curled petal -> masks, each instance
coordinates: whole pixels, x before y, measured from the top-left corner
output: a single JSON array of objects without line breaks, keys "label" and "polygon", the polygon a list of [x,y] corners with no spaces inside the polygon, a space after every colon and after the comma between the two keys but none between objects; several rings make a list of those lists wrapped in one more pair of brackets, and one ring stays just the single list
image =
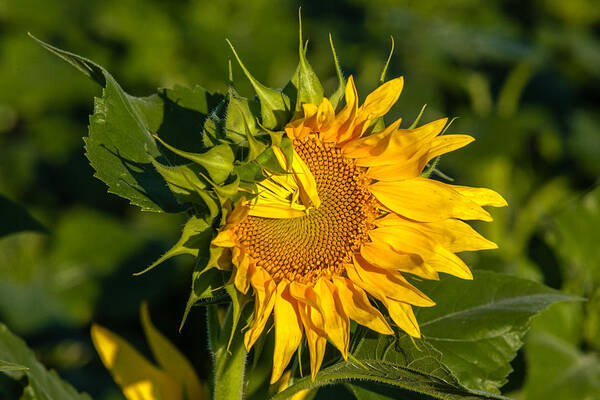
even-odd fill
[{"label": "curled petal", "polygon": [[357,286],[351,280],[341,277],[334,277],[333,281],[338,290],[338,294],[344,309],[349,318],[377,332],[384,334],[392,334],[393,332],[383,315],[374,307],[370,303],[365,292]]},{"label": "curled petal", "polygon": [[289,291],[289,282],[286,279],[278,284],[276,292],[274,308],[275,340],[275,346],[273,358],[273,369],[271,379],[271,385],[279,379],[294,353],[300,344],[302,339],[302,326],[297,308],[298,308],[297,300],[292,297]]},{"label": "curled petal", "polygon": [[346,360],[349,341],[349,321],[338,296],[335,286],[328,279],[320,278],[314,288],[318,300],[318,308],[323,317],[325,330],[332,342],[339,350]]},{"label": "curled petal", "polygon": [[262,268],[256,268],[256,271],[252,274],[251,283],[254,290],[255,301],[254,306],[254,321],[252,327],[245,333],[244,342],[247,351],[249,351],[264,329],[265,326],[273,309],[275,302],[276,285],[268,273]]}]

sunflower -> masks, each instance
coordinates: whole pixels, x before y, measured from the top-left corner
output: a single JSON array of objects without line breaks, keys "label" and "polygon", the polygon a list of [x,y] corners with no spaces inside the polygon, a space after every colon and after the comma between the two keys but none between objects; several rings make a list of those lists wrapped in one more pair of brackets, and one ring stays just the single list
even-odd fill
[{"label": "sunflower", "polygon": [[254,319],[243,339],[248,352],[265,329],[270,316],[274,316],[275,345],[271,383],[278,381],[305,336],[310,354],[311,375],[313,379],[322,365],[327,339],[347,358],[351,320],[382,334],[393,334],[392,328],[378,307],[385,307],[393,323],[412,337],[420,337],[420,329],[411,306],[430,307],[436,303],[406,280],[406,274],[433,281],[439,279],[439,273],[447,273],[465,279],[473,279],[469,269],[455,252],[497,248],[495,244],[480,235],[462,220],[493,220],[481,206],[505,207],[506,201],[500,195],[489,189],[451,185],[420,176],[426,165],[436,157],[467,145],[475,139],[467,135],[441,135],[448,119],[440,119],[413,129],[401,129],[399,120],[381,130],[372,133],[376,121],[388,112],[399,96],[403,87],[403,78],[397,78],[383,84],[370,94],[360,106],[353,78],[349,77],[345,90],[345,106],[336,114],[330,101],[324,97],[320,104],[303,104],[301,116],[284,126],[285,134],[293,144],[293,151],[286,155],[281,148],[274,148],[278,161],[288,173],[273,173],[258,183],[252,196],[237,203],[211,244],[229,249],[234,267],[233,279],[236,289],[243,293],[254,292]]}]

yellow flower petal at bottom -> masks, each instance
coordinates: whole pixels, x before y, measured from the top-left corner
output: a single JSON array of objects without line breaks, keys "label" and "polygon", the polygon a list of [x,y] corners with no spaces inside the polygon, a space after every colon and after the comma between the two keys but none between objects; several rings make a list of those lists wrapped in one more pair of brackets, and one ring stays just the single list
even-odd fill
[{"label": "yellow flower petal at bottom", "polygon": [[338,297],[336,288],[328,279],[320,278],[315,285],[314,290],[317,295],[318,307],[323,317],[325,330],[332,343],[338,348],[344,358],[347,359],[347,353],[349,341],[349,320]]},{"label": "yellow flower petal at bottom", "polygon": [[111,373],[116,383],[122,388],[123,392],[128,400],[182,400],[182,389],[178,382],[152,364],[123,339],[109,330],[98,325],[93,325],[91,331],[92,341],[104,365]]},{"label": "yellow flower petal at bottom", "polygon": [[436,270],[430,265],[426,263],[420,255],[416,254],[400,253],[396,251],[386,243],[378,242],[372,242],[362,246],[360,253],[363,258],[371,264],[384,269],[395,270],[412,274],[425,279],[439,280],[439,276]]},{"label": "yellow flower petal at bottom", "polygon": [[327,340],[327,335],[324,329],[324,323],[322,315],[316,308],[309,305],[300,303],[299,306],[299,313],[305,330],[310,356],[311,378],[314,382],[315,377],[321,366],[325,352]]},{"label": "yellow flower petal at bottom", "polygon": [[255,301],[254,308],[254,321],[252,327],[245,333],[244,342],[247,351],[249,351],[264,329],[274,307],[276,296],[276,285],[267,272],[262,268],[257,268],[252,275],[250,281],[254,290]]},{"label": "yellow flower petal at bottom", "polygon": [[289,291],[289,283],[286,279],[278,284],[276,292],[274,308],[275,340],[275,345],[273,359],[273,369],[271,379],[271,384],[275,383],[279,379],[294,353],[300,344],[302,339],[302,326],[297,309],[297,301],[291,295]]},{"label": "yellow flower petal at bottom", "polygon": [[348,277],[358,285],[374,296],[380,298],[387,297],[410,304],[423,307],[427,307],[435,305],[433,301],[419,290],[412,285],[403,277],[401,273],[377,268],[367,262],[359,255],[355,255],[353,263],[346,265],[346,270]]},{"label": "yellow flower petal at bottom", "polygon": [[372,306],[365,292],[354,284],[351,280],[340,277],[334,277],[333,281],[338,290],[338,294],[344,309],[349,318],[366,327],[383,334],[392,334],[393,332],[385,318],[376,308]]}]

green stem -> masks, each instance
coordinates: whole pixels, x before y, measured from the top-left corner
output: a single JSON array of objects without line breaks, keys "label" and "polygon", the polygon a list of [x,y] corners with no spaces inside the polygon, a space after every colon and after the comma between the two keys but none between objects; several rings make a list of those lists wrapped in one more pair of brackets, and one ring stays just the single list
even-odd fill
[{"label": "green stem", "polygon": [[246,351],[243,342],[243,337],[238,327],[229,346],[229,353],[227,350],[228,343],[232,327],[233,315],[232,307],[230,306],[222,326],[219,324],[218,309],[217,305],[211,305],[207,307],[208,319],[209,345],[213,355],[213,400],[242,400],[244,396],[244,380],[246,360]]}]

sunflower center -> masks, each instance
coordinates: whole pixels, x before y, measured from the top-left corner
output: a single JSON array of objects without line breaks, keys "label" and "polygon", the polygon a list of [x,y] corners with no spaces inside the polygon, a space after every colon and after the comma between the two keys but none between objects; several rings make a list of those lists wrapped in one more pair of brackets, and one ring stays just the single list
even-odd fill
[{"label": "sunflower center", "polygon": [[343,157],[339,149],[315,139],[295,140],[293,144],[296,152],[306,164],[314,176],[321,205],[302,217],[283,219],[249,216],[239,224],[235,231],[235,235],[239,244],[244,247],[252,262],[266,269],[277,282],[284,278],[307,284],[314,283],[322,276],[328,277],[341,274],[344,270],[343,264],[351,261],[351,257],[367,239],[367,235],[377,214],[374,198],[367,188],[364,173],[352,160]]}]

